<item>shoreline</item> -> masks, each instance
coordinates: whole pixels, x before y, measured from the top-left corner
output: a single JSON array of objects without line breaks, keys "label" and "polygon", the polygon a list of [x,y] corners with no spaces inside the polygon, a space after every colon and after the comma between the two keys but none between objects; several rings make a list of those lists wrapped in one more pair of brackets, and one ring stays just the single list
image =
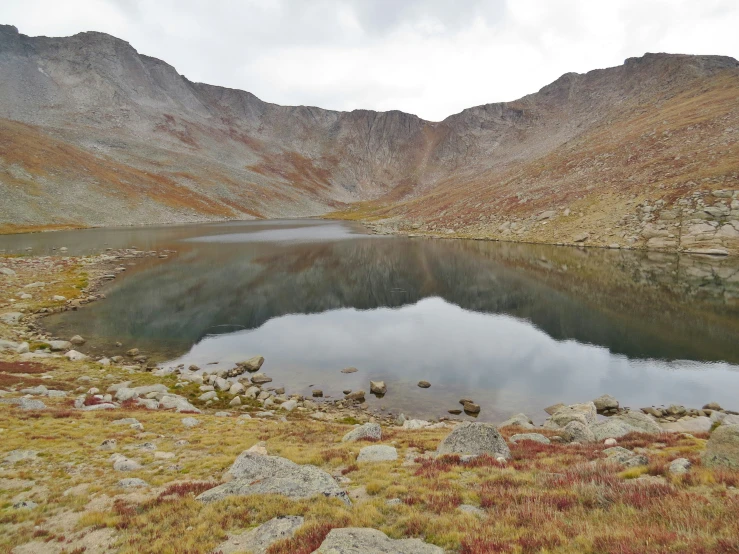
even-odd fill
[{"label": "shoreline", "polygon": [[198,221],[190,221],[123,225],[125,224],[85,226],[61,226],[52,229],[42,225],[36,227],[32,226],[16,232],[7,232],[0,228],[0,237],[28,234],[50,233],[64,231],[103,229],[120,229],[187,226],[214,223],[243,222],[261,222],[312,219],[326,221],[346,221],[352,223],[359,223],[376,235],[386,235],[413,238],[428,238],[448,240],[466,240],[496,242],[510,244],[523,244],[613,250],[621,250],[675,254],[677,255],[686,254],[694,256],[707,256],[712,258],[733,257],[739,256],[739,251],[734,252],[725,248],[650,248],[645,245],[614,245],[579,242],[557,242],[533,240],[517,240],[492,236],[432,233],[421,230],[403,230],[394,228],[393,226],[366,220],[348,218],[339,216],[333,217],[331,212],[323,215],[279,218],[225,219],[209,219]]},{"label": "shoreline", "polygon": [[[346,391],[343,398],[324,398],[322,393],[314,398],[305,398],[298,394],[286,394],[285,389],[270,386],[271,378],[262,383],[253,383],[248,377],[254,371],[239,370],[239,366],[210,372],[197,368],[198,374],[182,367],[165,367],[167,361],[154,359],[134,345],[117,344],[119,350],[115,352],[96,352],[94,360],[84,353],[85,348],[69,342],[72,337],[55,337],[43,326],[43,317],[64,311],[83,309],[86,304],[105,300],[105,294],[98,292],[127,269],[121,265],[125,260],[129,266],[148,258],[165,258],[177,253],[173,250],[147,251],[132,249],[109,249],[105,253],[94,256],[58,257],[58,261],[76,267],[78,272],[84,272],[85,285],[79,288],[77,297],[35,304],[19,309],[17,322],[7,326],[17,341],[16,345],[24,351],[19,355],[23,361],[48,360],[53,361],[69,355],[70,350],[81,362],[93,362],[103,367],[117,367],[129,374],[144,373],[157,377],[176,377],[178,386],[188,383],[196,385],[203,396],[215,391],[215,397],[195,402],[191,389],[190,399],[201,409],[235,409],[243,411],[256,408],[253,402],[241,407],[241,402],[228,405],[240,394],[227,394],[231,386],[241,384],[241,392],[255,386],[268,395],[259,399],[257,407],[278,409],[281,404],[292,400],[296,400],[296,407],[309,414],[322,414],[315,417],[330,419],[352,418],[362,422],[370,418],[389,424],[405,420],[405,414],[383,413],[384,409],[370,406],[363,401],[365,397],[373,394],[369,381],[366,391]],[[711,399],[706,399],[702,409],[679,406],[647,406],[633,410],[652,415],[662,426],[685,430],[709,431],[715,422],[712,417]],[[460,409],[448,410],[449,416],[433,417],[430,421],[418,420],[416,425],[433,425],[446,422],[455,423],[475,420],[481,411],[471,398],[472,411],[465,409],[465,399],[460,399]],[[35,265],[36,256],[18,258],[6,258],[18,269],[25,264]],[[21,281],[14,284],[17,288],[34,287],[46,283],[30,282],[30,277],[21,272]],[[67,275],[67,282],[56,282],[68,289],[77,277],[74,273]],[[624,415],[617,401],[615,410],[598,413],[602,415]],[[733,416],[739,412],[721,409],[720,413]],[[229,385],[214,386],[218,380],[225,379]],[[64,348],[49,348],[50,342],[55,342]],[[54,260],[55,256],[43,256],[44,260]],[[29,348],[19,347],[24,342]],[[5,313],[9,306],[0,309]],[[463,414],[469,418],[458,419]]]}]

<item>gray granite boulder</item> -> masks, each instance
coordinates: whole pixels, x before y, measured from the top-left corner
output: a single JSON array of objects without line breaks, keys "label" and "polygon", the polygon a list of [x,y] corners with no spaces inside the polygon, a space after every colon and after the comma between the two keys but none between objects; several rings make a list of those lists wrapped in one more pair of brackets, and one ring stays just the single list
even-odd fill
[{"label": "gray granite boulder", "polygon": [[304,524],[304,518],[299,516],[279,516],[255,528],[240,534],[230,536],[228,540],[216,547],[213,552],[217,552],[221,554],[235,554],[245,552],[253,554],[265,554],[271,545],[279,541],[292,538],[297,530]]},{"label": "gray granite boulder", "polygon": [[376,423],[366,423],[366,424],[359,426],[345,434],[341,442],[350,442],[365,439],[380,440],[382,436],[381,426]]},{"label": "gray granite boulder", "polygon": [[392,461],[397,460],[398,456],[396,448],[388,445],[373,445],[364,447],[360,451],[356,462],[375,462]]},{"label": "gray granite boulder", "polygon": [[706,450],[704,454],[704,464],[710,467],[722,466],[735,469],[739,469],[739,425],[721,425],[712,432],[706,446]]},{"label": "gray granite boulder", "polygon": [[589,427],[590,428],[596,440],[601,441],[611,438],[620,438],[632,432],[637,432],[640,430],[616,416],[607,419],[606,421],[599,422]]},{"label": "gray granite boulder", "polygon": [[535,427],[530,418],[526,414],[520,413],[511,417],[507,420],[497,425],[498,429],[510,426],[519,426],[523,428],[532,429]]},{"label": "gray granite boulder", "polygon": [[295,499],[308,498],[319,495],[338,498],[347,504],[351,504],[347,493],[340,488],[332,476],[313,465],[299,465],[284,458],[243,452],[236,460],[225,476],[231,481],[204,492],[197,499],[204,502],[216,501],[231,495],[242,496],[260,494],[279,494]]},{"label": "gray granite boulder", "polygon": [[630,411],[619,415],[610,419],[616,419],[622,421],[635,428],[640,432],[650,434],[658,434],[662,432],[662,429],[655,419],[651,416],[638,411]]},{"label": "gray granite boulder", "polygon": [[198,413],[202,412],[187,401],[184,397],[178,395],[168,394],[162,397],[159,401],[159,405],[160,409],[173,409],[179,413],[185,412]]},{"label": "gray granite boulder", "polygon": [[614,461],[626,467],[634,467],[649,464],[647,456],[637,454],[625,448],[616,446],[616,447],[607,448],[603,451],[606,455],[609,461]]},{"label": "gray granite boulder", "polygon": [[515,443],[523,441],[531,441],[540,443],[545,444],[550,444],[551,441],[545,436],[538,433],[526,433],[522,434],[517,434],[513,435],[509,438],[510,442]]},{"label": "gray granite boulder", "polygon": [[565,438],[571,442],[575,442],[583,444],[595,442],[596,438],[590,427],[577,420],[572,420],[564,426],[563,431]]},{"label": "gray granite boulder", "polygon": [[591,402],[581,404],[575,404],[559,408],[550,418],[547,426],[551,428],[560,428],[564,427],[571,421],[578,421],[586,426],[596,423],[597,419],[597,411],[595,405]]},{"label": "gray granite boulder", "polygon": [[439,547],[425,543],[419,539],[405,539],[393,540],[378,530],[366,528],[344,528],[331,530],[322,544],[313,554],[444,554],[444,550]]},{"label": "gray granite boulder", "polygon": [[470,455],[479,455],[486,454],[496,457],[510,458],[510,449],[494,425],[488,423],[472,422],[466,422],[459,425],[448,435],[442,441],[437,450],[439,455],[451,454]]}]

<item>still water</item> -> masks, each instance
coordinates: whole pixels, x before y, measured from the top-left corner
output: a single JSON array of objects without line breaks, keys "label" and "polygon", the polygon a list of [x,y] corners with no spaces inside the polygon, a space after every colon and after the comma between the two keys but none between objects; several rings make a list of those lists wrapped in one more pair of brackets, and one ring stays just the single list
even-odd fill
[{"label": "still water", "polygon": [[[695,408],[711,400],[739,410],[739,262],[735,259],[474,241],[372,236],[355,224],[307,220],[88,230],[0,237],[0,250],[51,253],[65,245],[70,255],[103,251],[105,247],[177,250],[170,258],[140,261],[106,288],[107,300],[45,319],[47,328],[62,337],[80,334],[88,338],[87,351],[114,353],[116,341],[166,360],[162,365],[196,364],[212,372],[258,354],[265,356],[263,371],[275,380],[270,384],[308,395],[313,386],[336,398],[343,389],[368,390],[370,380],[385,379],[389,392],[383,399],[368,398],[371,407],[416,417],[442,416],[466,396],[482,405],[481,419],[497,421],[522,410],[541,422],[545,405],[586,401],[608,392],[630,407],[679,403]],[[415,386],[420,379],[432,382],[430,390]],[[359,368],[356,374],[339,373],[347,365]]]}]

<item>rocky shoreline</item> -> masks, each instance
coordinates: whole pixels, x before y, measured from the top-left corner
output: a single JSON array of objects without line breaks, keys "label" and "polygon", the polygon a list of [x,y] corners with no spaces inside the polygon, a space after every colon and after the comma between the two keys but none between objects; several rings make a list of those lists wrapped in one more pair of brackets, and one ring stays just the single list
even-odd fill
[{"label": "rocky shoreline", "polygon": [[[482,409],[473,399],[461,398],[460,407],[447,410],[451,417],[442,417],[435,421],[408,419],[402,414],[398,417],[373,410],[365,403],[366,391],[345,389],[343,398],[325,398],[321,389],[315,389],[310,399],[298,394],[287,394],[285,388],[270,387],[271,378],[260,371],[265,359],[260,356],[235,364],[234,368],[209,372],[196,366],[163,366],[135,347],[119,353],[97,354],[94,359],[78,350],[86,341],[78,335],[63,338],[52,336],[43,329],[43,316],[67,310],[77,310],[87,304],[106,299],[101,289],[130,267],[147,258],[166,258],[177,253],[173,250],[147,251],[130,249],[109,249],[99,256],[6,258],[0,269],[6,279],[6,289],[12,287],[22,291],[18,300],[0,306],[0,316],[13,340],[3,339],[0,343],[0,350],[17,354],[21,362],[64,357],[73,362],[93,361],[102,368],[116,366],[127,373],[148,372],[157,377],[175,377],[174,389],[188,388],[191,393],[197,387],[197,394],[187,399],[164,390],[138,390],[116,385],[106,392],[98,391],[76,399],[76,407],[88,410],[113,409],[132,401],[152,409],[177,407],[177,411],[198,412],[202,409],[221,408],[218,413],[231,415],[226,410],[255,413],[262,417],[273,417],[294,411],[318,420],[331,421],[353,419],[360,422],[372,420],[413,429],[459,422],[455,416],[477,417]],[[697,409],[677,405],[644,407],[635,412],[621,407],[615,398],[605,395],[593,401],[598,414],[617,420],[630,413],[647,414],[665,431],[704,432],[727,417],[739,423],[739,412],[724,409],[713,401]],[[45,292],[48,283],[28,280],[40,273],[47,274],[74,265],[84,268],[85,280],[74,299],[54,294],[39,305],[27,303]],[[368,381],[369,393],[381,398],[388,391],[385,382]],[[502,424],[519,424],[526,428],[534,425],[526,414],[516,414]],[[550,417],[561,405],[555,405],[544,409]],[[432,386],[426,380],[417,384],[423,389]],[[344,368],[341,373],[355,373],[357,368]],[[59,284],[60,279],[48,284]]]}]

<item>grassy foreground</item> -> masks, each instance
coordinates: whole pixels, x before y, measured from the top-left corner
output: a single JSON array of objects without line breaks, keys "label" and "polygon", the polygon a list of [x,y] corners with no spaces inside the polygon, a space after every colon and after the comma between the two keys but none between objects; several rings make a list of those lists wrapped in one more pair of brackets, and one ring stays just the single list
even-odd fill
[{"label": "grassy foreground", "polygon": [[[406,430],[385,425],[381,443],[396,446],[399,456],[396,462],[356,463],[359,450],[370,442],[341,443],[341,438],[353,425],[315,420],[292,411],[284,422],[274,418],[239,419],[240,412],[257,412],[256,406],[222,418],[209,409],[195,416],[201,425],[186,429],[181,420],[192,415],[148,410],[125,403],[120,409],[87,413],[73,408],[73,398],[94,386],[104,392],[110,384],[133,380],[133,386],[160,383],[173,387],[177,379],[99,365],[92,361],[72,362],[62,358],[21,361],[17,354],[0,352],[0,388],[7,398],[20,396],[20,390],[41,385],[69,393],[67,398],[43,398],[46,410],[23,411],[12,405],[0,403],[0,553],[209,553],[228,537],[280,515],[303,515],[306,523],[293,538],[272,545],[270,554],[307,554],[315,550],[332,527],[373,527],[394,538],[417,537],[453,552],[468,554],[497,553],[739,553],[739,471],[707,468],[700,462],[708,434],[629,435],[618,440],[619,446],[647,455],[650,464],[628,469],[605,460],[605,444],[510,443],[512,458],[506,465],[484,456],[465,464],[457,457],[433,458],[433,453],[449,429]],[[218,484],[236,456],[262,440],[270,454],[318,466],[339,478],[354,502],[350,508],[336,499],[316,498],[295,502],[279,496],[233,497],[206,505],[194,500],[197,494]],[[64,293],[69,299],[86,287],[95,272],[68,259],[55,275],[54,294]],[[115,451],[142,464],[141,470],[116,472],[110,457]],[[669,474],[669,462],[680,457],[690,459],[693,467],[684,475]],[[118,483],[123,478],[141,478],[150,486],[133,489],[121,488]],[[18,340],[19,328],[0,325],[0,338]],[[35,457],[10,462],[7,456],[16,450],[35,451]],[[44,299],[34,299],[26,306],[29,312],[55,305]],[[133,417],[143,425],[143,430],[112,422]],[[505,438],[526,430],[512,427],[501,430]],[[109,438],[117,441],[114,451],[99,448]],[[14,507],[24,500],[36,503],[30,508]],[[477,507],[477,511],[460,510],[462,504]],[[550,438],[557,432],[536,430]]]}]

